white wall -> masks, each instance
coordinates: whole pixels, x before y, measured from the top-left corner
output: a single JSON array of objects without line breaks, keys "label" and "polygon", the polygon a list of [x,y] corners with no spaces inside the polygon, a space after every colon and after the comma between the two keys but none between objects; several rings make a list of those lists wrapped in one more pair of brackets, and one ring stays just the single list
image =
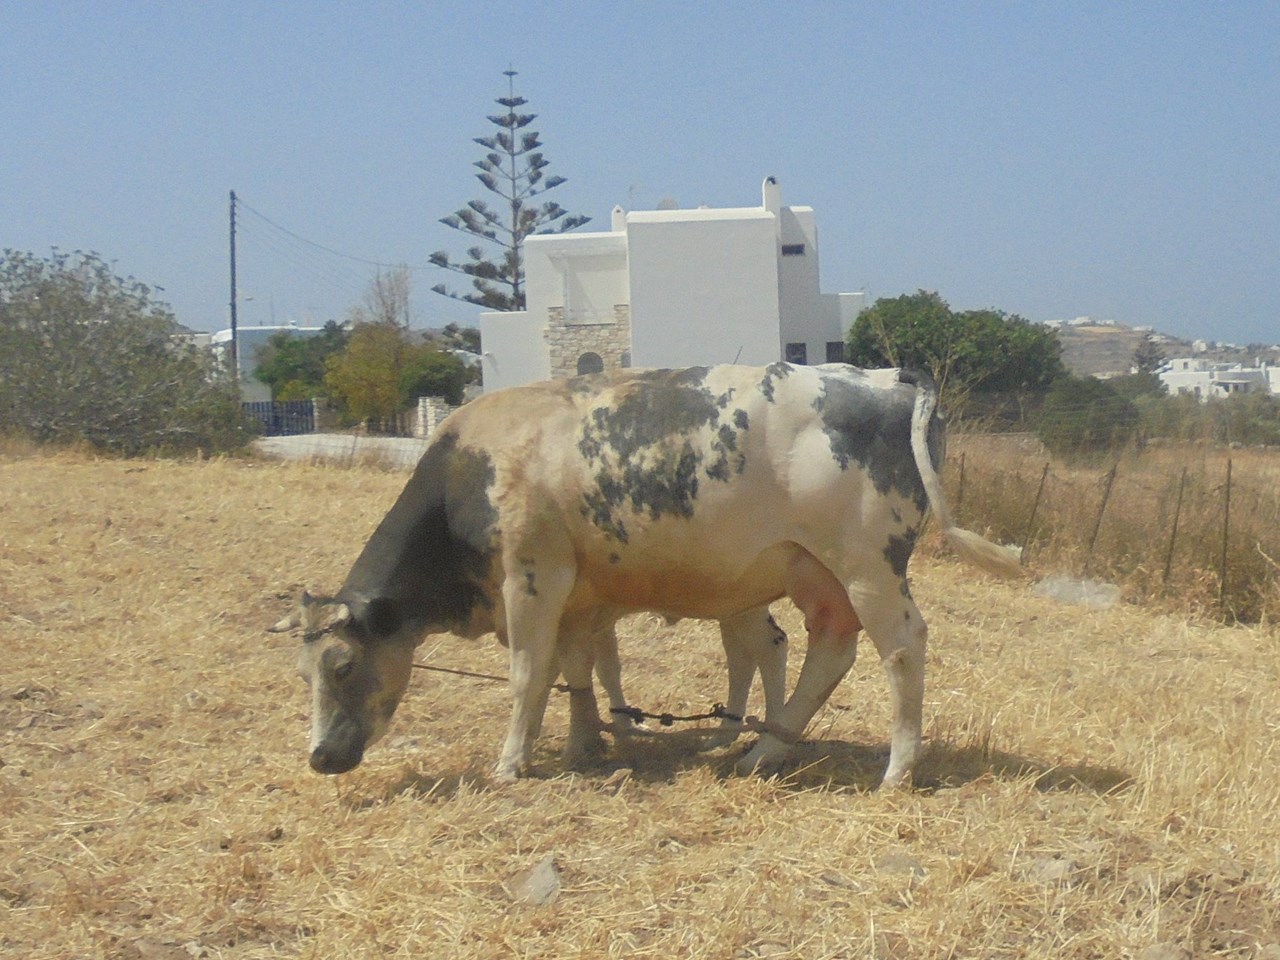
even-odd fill
[{"label": "white wall", "polygon": [[733,362],[764,364],[779,360],[778,334],[779,318],[775,217],[763,208],[634,212],[627,215],[627,226],[634,366],[674,367]]},{"label": "white wall", "polygon": [[482,378],[485,392],[550,379],[550,363],[544,336],[545,320],[534,320],[527,311],[515,312],[485,312],[480,314],[479,321],[482,343]]}]

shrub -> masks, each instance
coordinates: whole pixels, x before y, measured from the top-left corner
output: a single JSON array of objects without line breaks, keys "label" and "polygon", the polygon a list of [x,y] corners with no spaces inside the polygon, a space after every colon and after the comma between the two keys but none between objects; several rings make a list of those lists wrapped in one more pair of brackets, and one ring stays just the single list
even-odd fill
[{"label": "shrub", "polygon": [[115,275],[108,264],[94,253],[54,254],[47,259],[8,249],[0,257],[0,430],[22,433],[38,442],[89,443],[93,448],[129,456],[150,452],[226,452],[243,446],[251,436],[233,383],[217,378],[212,356],[184,338],[168,307],[154,299],[150,287]]}]

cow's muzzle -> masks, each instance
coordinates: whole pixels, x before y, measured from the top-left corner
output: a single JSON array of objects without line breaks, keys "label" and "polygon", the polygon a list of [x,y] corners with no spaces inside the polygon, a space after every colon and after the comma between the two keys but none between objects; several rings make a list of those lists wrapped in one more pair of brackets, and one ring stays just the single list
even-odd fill
[{"label": "cow's muzzle", "polygon": [[312,751],[309,760],[310,768],[319,773],[329,775],[345,773],[353,769],[361,763],[363,756],[363,748],[344,747],[330,743],[323,743]]}]

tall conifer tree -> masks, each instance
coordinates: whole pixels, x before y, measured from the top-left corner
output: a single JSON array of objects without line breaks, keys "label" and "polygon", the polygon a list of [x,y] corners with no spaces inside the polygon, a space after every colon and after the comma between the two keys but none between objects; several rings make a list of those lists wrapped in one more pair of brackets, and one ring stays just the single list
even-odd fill
[{"label": "tall conifer tree", "polygon": [[537,115],[517,112],[528,102],[514,93],[515,70],[503,71],[508,80],[509,96],[495,100],[507,112],[487,117],[499,130],[491,136],[474,139],[488,152],[474,165],[482,171],[476,176],[484,187],[502,200],[492,208],[482,200],[475,200],[439,222],[499,248],[500,253],[491,259],[480,244],[468,248],[466,261],[454,262],[444,250],[429,255],[432,264],[470,277],[474,292],[458,293],[439,283],[432,291],[494,310],[506,311],[521,310],[525,304],[523,244],[529,235],[566,232],[587,223],[591,217],[570,214],[556,202],[535,199],[565,182],[565,177],[543,175],[549,161],[543,156],[538,133],[527,128]]}]

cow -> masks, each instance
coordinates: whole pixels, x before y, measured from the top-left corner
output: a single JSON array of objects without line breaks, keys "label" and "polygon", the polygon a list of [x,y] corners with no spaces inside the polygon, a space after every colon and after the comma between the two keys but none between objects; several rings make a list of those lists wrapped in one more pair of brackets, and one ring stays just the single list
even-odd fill
[{"label": "cow", "polygon": [[935,387],[926,375],[907,370],[775,364],[766,367],[724,366],[596,374],[496,391],[466,405],[442,422],[405,488],[368,541],[339,591],[307,631],[300,664],[313,689],[312,767],[327,774],[350,770],[386,729],[407,685],[414,647],[426,632],[448,631],[472,637],[494,630],[509,647],[512,714],[494,775],[502,781],[524,775],[558,668],[573,689],[591,686],[591,651],[603,625],[632,610],[725,622],[786,595],[803,612],[809,645],[792,695],[766,718],[766,730],[736,765],[740,773],[776,768],[854,662],[858,628],[865,628],[888,674],[893,711],[885,786],[906,782],[921,747],[926,627],[909,589],[906,566],[930,508],[960,558],[1000,576],[1021,576],[1017,554],[952,524],[938,475],[944,440]]}]

